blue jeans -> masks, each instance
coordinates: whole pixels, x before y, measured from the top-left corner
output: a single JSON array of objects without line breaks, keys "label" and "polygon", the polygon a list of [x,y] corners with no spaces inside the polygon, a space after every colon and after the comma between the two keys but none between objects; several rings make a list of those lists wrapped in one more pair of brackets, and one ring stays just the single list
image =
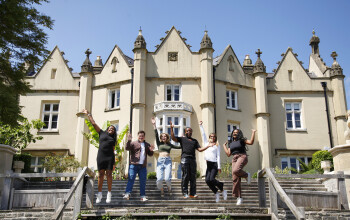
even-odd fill
[{"label": "blue jeans", "polygon": [[171,157],[159,157],[157,163],[157,186],[160,191],[163,187],[163,181],[164,179],[168,187],[168,189],[171,189],[171,180],[172,162]]},{"label": "blue jeans", "polygon": [[132,191],[134,183],[136,176],[137,173],[139,177],[140,189],[140,197],[145,196],[145,189],[146,185],[147,171],[146,167],[142,167],[144,166],[139,164],[133,165],[135,164],[130,164],[129,166],[128,181],[125,193],[129,193],[129,195]]}]

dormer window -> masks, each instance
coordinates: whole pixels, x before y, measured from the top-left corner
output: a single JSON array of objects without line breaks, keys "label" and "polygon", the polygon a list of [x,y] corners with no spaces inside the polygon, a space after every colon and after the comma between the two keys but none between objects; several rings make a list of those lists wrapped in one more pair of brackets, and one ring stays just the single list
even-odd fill
[{"label": "dormer window", "polygon": [[118,57],[113,57],[112,61],[111,62],[112,68],[112,72],[117,72],[117,63],[119,63],[118,59],[116,58]]},{"label": "dormer window", "polygon": [[166,85],[166,101],[180,101],[180,95],[181,89],[180,85]]}]

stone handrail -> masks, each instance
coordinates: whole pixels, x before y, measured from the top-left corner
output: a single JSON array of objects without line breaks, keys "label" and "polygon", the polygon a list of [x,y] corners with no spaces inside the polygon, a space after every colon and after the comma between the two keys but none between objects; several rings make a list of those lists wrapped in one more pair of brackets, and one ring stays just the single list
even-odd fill
[{"label": "stone handrail", "polygon": [[86,173],[89,177],[86,186],[86,204],[87,208],[93,208],[94,184],[95,173],[87,167],[82,168],[84,169],[79,168],[79,172],[75,173],[14,173],[10,171],[5,174],[0,174],[0,178],[5,178],[4,189],[2,194],[1,203],[1,210],[7,210],[9,207],[10,195],[12,184],[12,180],[15,178],[34,178],[43,177],[41,178],[50,177],[77,177],[75,181],[68,192],[63,199],[58,199],[58,204],[52,219],[60,219],[62,215],[65,208],[69,202],[75,192],[75,198],[73,216],[75,220],[80,212],[81,207],[81,203],[83,192],[83,180]]},{"label": "stone handrail", "polygon": [[[297,219],[305,219],[304,207],[296,207],[295,205],[283,189],[278,182],[276,178],[304,178],[308,179],[323,178],[334,178],[338,179],[338,202],[340,203],[339,207],[340,209],[342,205],[345,209],[349,209],[346,194],[345,179],[350,179],[350,175],[346,175],[342,172],[338,172],[337,174],[276,174],[272,172],[272,169],[267,168],[258,171],[258,177],[259,204],[260,207],[266,207],[265,179],[265,174],[268,178],[269,186],[270,206],[271,212],[273,219],[277,219],[278,210],[277,199],[277,192],[281,199],[288,207],[292,212]],[[325,194],[324,192],[321,193]]]}]

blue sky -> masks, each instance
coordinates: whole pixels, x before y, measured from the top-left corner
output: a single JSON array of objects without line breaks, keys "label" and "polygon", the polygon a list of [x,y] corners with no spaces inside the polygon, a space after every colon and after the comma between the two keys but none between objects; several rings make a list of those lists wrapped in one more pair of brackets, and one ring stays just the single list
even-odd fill
[{"label": "blue sky", "polygon": [[163,0],[151,1],[136,0],[132,1],[100,0],[51,0],[51,2],[38,7],[40,11],[52,17],[55,21],[53,30],[48,30],[49,40],[47,47],[50,51],[57,45],[69,61],[68,65],[73,68],[73,72],[79,72],[85,57],[84,51],[88,48],[93,52],[90,58],[93,63],[97,55],[101,55],[104,63],[116,43],[126,55],[133,57],[133,44],[141,25],[147,44],[148,51],[154,51],[167,30],[174,26],[181,31],[183,36],[192,47],[192,51],[198,51],[206,27],[213,43],[215,56],[220,55],[227,45],[231,45],[242,65],[245,54],[250,54],[254,64],[256,60],[255,52],[259,47],[263,53],[262,59],[266,66],[268,73],[278,67],[276,63],[282,59],[281,54],[285,52],[288,47],[292,47],[294,52],[298,54],[298,59],[304,62],[304,68],[308,68],[309,58],[311,51],[309,44],[313,28],[320,39],[320,54],[327,66],[331,66],[333,59],[329,56],[333,50],[339,54],[337,59],[346,76],[345,83],[348,104],[350,101],[350,0],[339,0],[330,1],[322,0],[264,1],[260,0],[248,1],[208,1],[204,0],[170,1]]}]

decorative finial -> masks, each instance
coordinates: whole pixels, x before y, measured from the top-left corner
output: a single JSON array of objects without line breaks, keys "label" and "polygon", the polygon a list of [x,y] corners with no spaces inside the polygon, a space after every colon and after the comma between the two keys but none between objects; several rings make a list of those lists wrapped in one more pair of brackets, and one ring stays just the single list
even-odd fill
[{"label": "decorative finial", "polygon": [[335,62],[336,60],[336,58],[338,55],[334,50],[331,54],[331,56],[334,60]]},{"label": "decorative finial", "polygon": [[260,57],[260,56],[262,53],[260,50],[259,48],[257,52],[255,52],[257,55],[259,59]]},{"label": "decorative finial", "polygon": [[207,33],[207,28],[205,24],[205,30]]},{"label": "decorative finial", "polygon": [[85,52],[85,53],[89,59],[90,54],[92,53],[89,49],[89,47]]},{"label": "decorative finial", "polygon": [[313,28],[312,34],[315,35],[315,30]]},{"label": "decorative finial", "polygon": [[142,35],[142,30],[140,25],[139,34],[140,35]]}]

